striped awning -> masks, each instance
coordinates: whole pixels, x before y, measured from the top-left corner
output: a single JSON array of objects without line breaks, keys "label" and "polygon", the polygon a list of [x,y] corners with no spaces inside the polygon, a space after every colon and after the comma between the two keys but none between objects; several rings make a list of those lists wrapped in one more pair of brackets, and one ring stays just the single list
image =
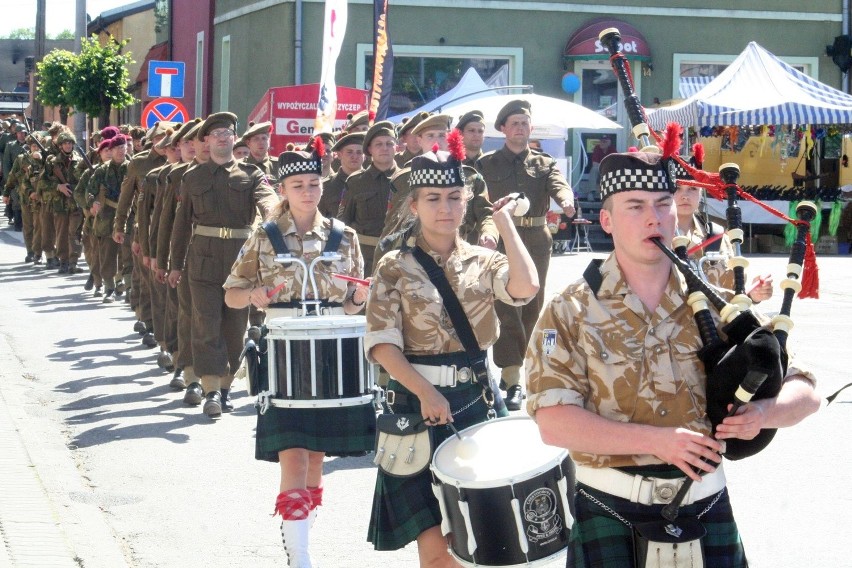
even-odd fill
[{"label": "striped awning", "polygon": [[694,95],[715,78],[714,76],[696,76],[694,77],[681,77],[679,81],[679,95],[681,99],[686,99]]},{"label": "striped awning", "polygon": [[785,63],[755,42],[751,42],[735,61],[714,79],[685,101],[674,106],[648,110],[649,120],[654,129],[664,129],[668,122],[677,122],[686,127],[756,125],[852,124],[852,96],[815,80]]}]

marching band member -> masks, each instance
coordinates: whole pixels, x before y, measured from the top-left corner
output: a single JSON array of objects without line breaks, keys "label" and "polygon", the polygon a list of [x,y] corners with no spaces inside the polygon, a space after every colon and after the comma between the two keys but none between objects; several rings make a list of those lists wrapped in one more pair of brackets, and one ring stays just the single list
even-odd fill
[{"label": "marching band member", "polygon": [[[375,435],[375,412],[372,404],[312,409],[271,407],[258,415],[256,442],[256,459],[281,463],[281,481],[275,511],[282,516],[281,532],[291,567],[309,568],[308,538],[316,507],[322,503],[322,464],[325,455],[363,455],[373,448]],[[279,190],[283,200],[271,214],[291,254],[309,263],[322,252],[332,233],[332,221],[319,213],[318,206],[322,193],[322,144],[316,138],[311,152],[290,151],[282,153],[278,159]],[[254,232],[245,243],[224,285],[226,305],[240,310],[251,304],[263,310],[273,303],[299,301],[303,278],[309,278],[296,264],[275,263],[276,252],[265,228],[261,227]],[[341,305],[345,314],[355,314],[361,311],[367,299],[367,288],[332,277],[331,272],[359,278],[363,275],[363,262],[355,231],[346,226],[337,251],[342,258],[331,263],[319,263],[315,271],[320,299]]]},{"label": "marching band member", "polygon": [[[495,202],[493,220],[505,245],[506,254],[466,243],[458,234],[471,193],[465,182],[461,163],[465,154],[459,139],[450,154],[433,151],[411,159],[409,210],[412,222],[401,249],[388,252],[377,265],[368,304],[365,348],[369,361],[379,363],[393,377],[388,386],[388,397],[393,413],[420,413],[432,426],[454,422],[459,430],[487,420],[486,388],[463,372],[471,363],[445,312],[442,297],[415,256],[422,250],[442,268],[468,319],[483,353],[497,340],[499,325],[494,306],[499,300],[513,306],[525,305],[539,290],[534,264],[521,242],[511,217],[517,202],[510,196]],[[416,539],[421,566],[435,567],[457,566],[440,531],[441,516],[428,470],[408,478],[392,477],[378,471],[368,538],[377,550],[396,550]],[[457,364],[456,386],[437,386],[429,367]],[[497,395],[493,409],[499,417],[508,415],[494,380],[490,380],[489,390]],[[436,446],[451,433],[446,427],[435,430]]]}]

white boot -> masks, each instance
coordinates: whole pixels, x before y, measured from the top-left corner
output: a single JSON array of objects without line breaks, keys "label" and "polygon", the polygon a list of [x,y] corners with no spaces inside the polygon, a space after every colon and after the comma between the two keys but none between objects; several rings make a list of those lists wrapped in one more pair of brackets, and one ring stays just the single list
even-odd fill
[{"label": "white boot", "polygon": [[310,525],[310,516],[309,518],[298,520],[283,520],[281,526],[281,532],[283,541],[288,558],[288,564],[289,568],[312,568],[312,564],[308,550]]}]

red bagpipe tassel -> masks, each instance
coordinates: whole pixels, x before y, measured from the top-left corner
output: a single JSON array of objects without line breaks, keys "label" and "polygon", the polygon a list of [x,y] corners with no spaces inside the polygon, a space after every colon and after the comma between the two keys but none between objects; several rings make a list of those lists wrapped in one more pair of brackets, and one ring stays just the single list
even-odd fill
[{"label": "red bagpipe tassel", "polygon": [[806,244],[802,275],[802,288],[798,296],[803,299],[808,298],[819,299],[819,270],[816,261],[816,256],[814,247],[809,231],[806,235]]}]

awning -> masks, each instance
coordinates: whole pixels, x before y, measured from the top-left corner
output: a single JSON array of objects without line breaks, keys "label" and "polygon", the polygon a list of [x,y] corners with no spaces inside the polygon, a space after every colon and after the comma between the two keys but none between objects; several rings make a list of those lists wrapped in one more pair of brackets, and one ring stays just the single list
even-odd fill
[{"label": "awning", "polygon": [[651,59],[651,53],[647,42],[642,34],[634,27],[626,22],[604,18],[597,18],[586,22],[577,29],[569,38],[563,53],[564,59],[608,59],[610,55],[598,38],[601,31],[608,28],[617,28],[621,34],[624,54],[627,58],[646,61]]}]

